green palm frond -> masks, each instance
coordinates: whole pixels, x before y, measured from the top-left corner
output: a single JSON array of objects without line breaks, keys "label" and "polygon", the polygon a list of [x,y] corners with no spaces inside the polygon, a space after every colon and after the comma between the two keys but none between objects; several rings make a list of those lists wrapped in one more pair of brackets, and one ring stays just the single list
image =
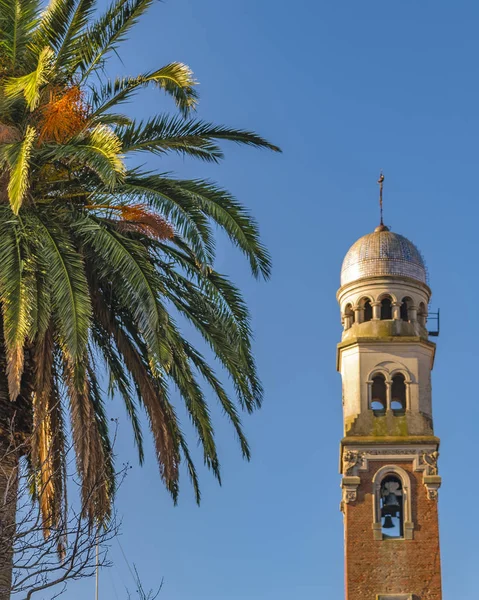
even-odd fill
[{"label": "green palm frond", "polygon": [[89,131],[82,133],[65,144],[49,144],[44,152],[45,156],[48,160],[55,160],[62,161],[73,169],[85,166],[96,174],[102,182],[110,188],[114,188],[124,177],[126,170],[123,159],[121,141],[108,125],[99,124]]},{"label": "green palm frond", "polygon": [[30,73],[20,77],[7,79],[4,87],[4,91],[7,98],[17,98],[23,94],[30,112],[38,106],[40,99],[39,93],[42,86],[46,83],[48,75],[48,71],[51,66],[52,59],[54,54],[52,48],[46,47],[41,50],[38,59],[38,63],[36,69]]},{"label": "green palm frond", "polygon": [[124,402],[127,414],[131,422],[135,441],[138,451],[138,455],[140,466],[144,461],[144,453],[143,436],[139,419],[137,406],[131,386],[131,383],[125,371],[125,366],[110,337],[98,323],[95,323],[92,329],[92,335],[95,345],[96,352],[103,358],[110,381],[110,392],[112,396],[115,392],[119,393]]},{"label": "green palm frond", "polygon": [[87,348],[91,315],[91,304],[83,259],[72,244],[71,240],[62,227],[51,219],[44,219],[37,213],[30,212],[24,218],[32,234],[39,237],[41,241],[38,251],[44,264],[49,265],[46,275],[50,290],[53,307],[53,317],[57,325],[62,345],[68,356],[74,361],[84,359]]},{"label": "green palm frond", "polygon": [[67,31],[77,4],[77,0],[50,0],[47,6],[43,12],[38,27],[33,36],[32,45],[37,48],[42,48],[47,45],[57,51],[60,47],[63,39]]},{"label": "green palm frond", "polygon": [[40,10],[40,4],[39,0],[0,0],[0,29],[1,33],[0,48],[0,60],[10,72],[10,75],[15,76],[21,73],[23,69],[31,70],[33,65],[28,64],[32,57],[29,51],[29,46],[37,21]]},{"label": "green palm frond", "polygon": [[256,376],[254,361],[249,348],[248,340],[235,334],[235,324],[223,314],[194,286],[188,283],[185,279],[179,281],[177,276],[175,280],[170,279],[169,284],[165,289],[165,294],[175,307],[202,335],[205,341],[209,345],[232,379],[239,399],[243,407],[250,412],[261,405],[262,397],[262,388]]},{"label": "green palm frond", "polygon": [[98,269],[97,276],[103,280],[110,281],[117,301],[132,309],[136,321],[147,343],[151,364],[159,369],[167,367],[171,356],[169,348],[159,334],[161,323],[169,318],[158,300],[162,292],[161,283],[143,246],[109,228],[97,223],[92,219],[78,221],[74,226],[75,233],[80,239],[85,252],[90,260],[89,270]]},{"label": "green palm frond", "polygon": [[184,339],[183,346],[185,352],[194,366],[204,378],[214,391],[225,413],[230,420],[236,432],[244,458],[250,461],[251,455],[249,445],[244,433],[237,409],[234,403],[229,397],[221,383],[216,376],[211,368],[196,349]]},{"label": "green palm frond", "polygon": [[[30,252],[31,260],[36,262],[34,267],[35,273],[34,282],[32,286],[31,309],[30,308],[31,316],[30,330],[27,337],[32,340],[36,338],[41,341],[50,325],[52,314],[52,302],[50,290],[47,280],[47,274],[48,266],[43,261],[37,247],[33,252]],[[35,240],[30,238],[30,245],[35,246]]]},{"label": "green palm frond", "polygon": [[76,52],[78,52],[78,47],[77,43],[81,36],[82,31],[87,25],[94,12],[96,0],[76,0],[74,4],[74,8],[70,8],[68,0],[66,0],[66,9],[65,13],[71,13],[71,16],[66,27],[60,43],[56,51],[56,64],[58,69],[67,67],[70,61],[75,62]]},{"label": "green palm frond", "polygon": [[196,82],[189,67],[181,63],[171,63],[155,71],[134,77],[117,78],[113,81],[109,81],[98,90],[94,88],[92,94],[93,118],[105,113],[114,107],[128,100],[141,88],[154,85],[173,97],[177,106],[183,114],[187,114],[190,110],[194,109],[197,103],[197,94],[195,88]]},{"label": "green palm frond", "polygon": [[199,261],[204,264],[213,264],[215,253],[215,242],[212,229],[207,217],[202,212],[192,198],[184,195],[177,188],[168,177],[134,171],[129,171],[126,176],[124,183],[118,191],[133,201],[139,201],[150,206],[166,217],[173,225],[178,234],[188,241],[191,245]]},{"label": "green palm frond", "polygon": [[17,215],[29,188],[30,161],[36,136],[36,131],[30,124],[27,128],[23,141],[11,144],[4,144],[0,151],[0,156],[3,160],[4,164],[7,163],[9,169],[10,175],[8,186],[8,195],[12,211]]},{"label": "green palm frond", "polygon": [[[256,276],[269,277],[271,269],[271,261],[267,250],[261,243],[257,224],[244,208],[232,195],[215,184],[206,180],[180,180],[158,175],[141,176],[141,174],[133,174],[125,179],[125,189],[133,188],[139,191],[142,190],[145,201],[158,210],[165,211],[165,206],[174,203],[175,207],[184,206],[187,214],[195,214],[187,207],[192,206],[202,215],[215,221],[227,234],[233,243],[239,247],[249,260],[252,272]],[[209,238],[203,236],[203,243],[209,243]]]},{"label": "green palm frond", "polygon": [[3,224],[0,233],[0,296],[3,313],[3,326],[7,358],[7,371],[9,392],[11,400],[15,400],[20,392],[20,382],[24,365],[24,346],[29,327],[30,308],[28,282],[25,276],[24,254],[21,247],[19,224],[11,221]]},{"label": "green palm frond", "polygon": [[118,134],[123,144],[124,152],[131,152],[144,151],[162,154],[169,151],[173,151],[212,162],[217,162],[224,157],[221,147],[214,142],[218,140],[228,140],[239,144],[279,151],[278,147],[273,145],[263,138],[255,133],[244,130],[238,130],[216,125],[198,120],[186,120],[166,115],[160,115],[145,122],[134,123],[118,128]]},{"label": "green palm frond", "polygon": [[79,62],[75,69],[79,69],[82,75],[82,79],[86,79],[94,70],[102,66],[108,54],[115,51],[120,43],[125,40],[128,32],[153,3],[156,0],[117,0],[111,4],[107,11],[92,25],[85,31],[82,37],[78,56]]}]

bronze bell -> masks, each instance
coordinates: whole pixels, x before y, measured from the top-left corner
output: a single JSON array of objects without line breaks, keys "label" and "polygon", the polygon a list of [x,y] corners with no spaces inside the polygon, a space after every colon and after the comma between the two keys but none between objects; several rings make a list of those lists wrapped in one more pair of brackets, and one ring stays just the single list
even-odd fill
[{"label": "bronze bell", "polygon": [[382,516],[390,515],[395,517],[399,513],[400,507],[397,497],[395,493],[390,493],[385,497],[383,506],[381,512]]},{"label": "bronze bell", "polygon": [[394,528],[394,524],[391,515],[387,515],[384,520],[383,528],[385,529],[389,529]]}]

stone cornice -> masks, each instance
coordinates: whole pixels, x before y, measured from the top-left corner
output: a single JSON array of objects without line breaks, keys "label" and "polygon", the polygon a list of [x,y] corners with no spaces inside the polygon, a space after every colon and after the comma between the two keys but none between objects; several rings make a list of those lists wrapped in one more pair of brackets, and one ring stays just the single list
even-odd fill
[{"label": "stone cornice", "polygon": [[356,280],[345,285],[339,288],[335,297],[339,300],[342,295],[358,287],[362,287],[372,283],[407,283],[413,286],[424,290],[430,298],[432,295],[432,289],[426,284],[418,281],[418,280],[404,276],[389,276],[382,275],[378,276],[373,276]]},{"label": "stone cornice", "polygon": [[346,436],[341,441],[341,450],[346,446],[354,445],[355,446],[369,446],[373,445],[396,446],[426,445],[428,444],[440,446],[440,438],[436,436],[409,436],[405,437],[395,436]]},{"label": "stone cornice", "polygon": [[362,345],[378,345],[386,343],[409,344],[416,344],[432,350],[432,360],[431,369],[433,368],[436,349],[436,344],[419,336],[387,336],[381,337],[355,337],[338,343],[337,348],[337,354],[336,367],[339,372],[341,368],[340,359],[342,351],[350,347]]}]

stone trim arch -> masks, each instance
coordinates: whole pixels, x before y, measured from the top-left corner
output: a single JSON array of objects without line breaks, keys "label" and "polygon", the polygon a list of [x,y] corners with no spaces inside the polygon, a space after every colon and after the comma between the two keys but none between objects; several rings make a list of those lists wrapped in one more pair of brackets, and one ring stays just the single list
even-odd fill
[{"label": "stone trim arch", "polygon": [[368,408],[371,409],[372,399],[372,386],[374,377],[378,375],[383,376],[385,379],[387,394],[387,401],[386,410],[391,410],[391,391],[393,379],[396,375],[403,375],[406,389],[406,404],[405,409],[406,411],[411,410],[411,385],[415,383],[415,382],[411,374],[405,366],[401,365],[396,366],[393,364],[392,368],[389,368],[384,365],[378,365],[371,370],[366,381],[368,392],[367,398],[368,400]]},{"label": "stone trim arch", "polygon": [[386,290],[382,292],[375,298],[375,301],[380,302],[384,299],[388,298],[389,299],[390,299],[392,303],[397,303],[398,301],[396,294],[395,294],[388,290]]},{"label": "stone trim arch", "polygon": [[414,383],[414,381],[411,376],[411,373],[404,367],[399,367],[397,368],[392,369],[394,370],[389,371],[389,376],[391,380],[397,375],[403,375],[405,379],[405,384]]},{"label": "stone trim arch", "polygon": [[392,475],[396,476],[401,480],[403,496],[403,537],[398,539],[408,540],[413,539],[414,524],[412,521],[412,503],[411,482],[409,474],[398,465],[386,465],[378,470],[375,474],[372,480],[373,510],[373,529],[374,539],[379,540],[383,539],[382,529],[380,497],[381,483],[387,476]]},{"label": "stone trim arch", "polygon": [[[355,311],[357,311],[357,315],[356,322],[360,323],[372,320],[373,316],[373,310],[372,308],[374,300],[371,295],[365,295],[360,297],[360,298],[355,305]],[[366,305],[370,305],[367,308]]]}]

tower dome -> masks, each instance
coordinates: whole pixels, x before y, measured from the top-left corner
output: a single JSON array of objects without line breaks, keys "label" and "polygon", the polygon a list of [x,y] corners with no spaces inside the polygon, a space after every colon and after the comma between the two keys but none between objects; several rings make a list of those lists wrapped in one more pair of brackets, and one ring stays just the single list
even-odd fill
[{"label": "tower dome", "polygon": [[344,259],[341,270],[341,286],[366,278],[381,276],[401,276],[410,278],[427,285],[427,270],[421,254],[414,244],[402,235],[392,232],[382,224],[372,233],[364,235],[351,246]]}]

